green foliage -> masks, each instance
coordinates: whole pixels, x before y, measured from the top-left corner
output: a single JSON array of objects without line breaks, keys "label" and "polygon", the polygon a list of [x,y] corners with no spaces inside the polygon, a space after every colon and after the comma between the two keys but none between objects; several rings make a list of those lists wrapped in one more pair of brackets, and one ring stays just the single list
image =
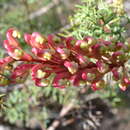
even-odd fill
[{"label": "green foliage", "polygon": [[[9,94],[7,102],[6,101],[7,107],[4,113],[5,119],[9,121],[10,123],[21,124],[23,127],[23,125],[28,126],[30,121],[34,118],[40,121],[42,121],[46,122],[46,120],[50,117],[51,119],[54,114],[52,110],[52,107],[49,107],[50,105],[54,104],[53,108],[54,107],[59,107],[60,105],[69,103],[71,100],[71,99],[76,97],[76,92],[74,89],[76,88],[72,87],[67,89],[60,90],[51,86],[43,88],[32,86],[23,86],[23,88],[21,89],[16,89],[12,92]],[[57,106],[54,106],[56,105],[57,103]],[[32,110],[33,112],[33,113],[31,112]],[[27,88],[24,88],[25,87]]]},{"label": "green foliage", "polygon": [[47,87],[43,89],[43,93],[45,97],[53,99],[52,100],[52,102],[56,102],[60,104],[66,104],[70,102],[71,100],[72,99],[76,97],[76,91],[78,91],[76,88],[72,87],[67,88],[62,90],[55,88],[51,86],[50,86],[48,87]]},{"label": "green foliage", "polygon": [[115,12],[114,12],[113,8],[109,5],[100,0],[82,0],[83,2],[83,4],[82,5],[78,5],[76,6],[77,8],[75,13],[70,19],[72,27],[72,31],[71,35],[72,35],[78,38],[79,39],[83,39],[83,37],[87,35],[96,37],[97,38],[102,38],[106,40],[111,40],[109,39],[121,41],[124,40],[123,34],[121,34],[125,31],[124,29],[121,25],[121,18],[126,17],[124,16],[120,16]]},{"label": "green foliage", "polygon": [[15,121],[24,121],[28,119],[29,119],[29,108],[28,110],[29,106],[29,101],[27,101],[29,95],[23,90],[22,89],[20,93],[19,90],[16,90],[12,92],[9,96],[7,102],[8,107],[5,112],[6,118],[10,121],[8,122],[15,123],[17,122]]}]

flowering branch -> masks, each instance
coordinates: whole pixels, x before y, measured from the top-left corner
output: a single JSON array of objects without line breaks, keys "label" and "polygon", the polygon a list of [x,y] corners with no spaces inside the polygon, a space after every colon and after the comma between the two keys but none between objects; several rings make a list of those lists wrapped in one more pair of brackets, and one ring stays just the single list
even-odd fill
[{"label": "flowering branch", "polygon": [[[29,74],[31,74],[33,80],[37,86],[44,87],[49,85],[51,81],[49,77],[54,76],[53,82],[52,83],[54,87],[63,88],[70,86],[76,86],[89,85],[93,90],[97,90],[103,88],[106,83],[103,78],[105,74],[109,72],[113,72],[113,78],[119,83],[119,87],[124,91],[130,83],[130,81],[127,73],[124,64],[128,61],[129,57],[130,44],[128,43],[106,41],[102,39],[96,39],[92,37],[87,36],[82,40],[77,40],[72,37],[63,38],[65,37],[59,37],[52,35],[44,36],[37,32],[33,32],[32,34],[25,34],[24,36],[25,42],[32,48],[30,53],[25,52],[20,46],[18,39],[20,38],[20,33],[15,29],[12,28],[7,31],[6,37],[8,38],[3,42],[4,46],[7,51],[9,56],[5,57],[6,58],[0,60],[0,85],[2,86],[11,84],[15,84],[24,82]],[[16,65],[16,61],[18,64],[20,60],[20,64]],[[122,67],[122,71],[118,70]]]}]

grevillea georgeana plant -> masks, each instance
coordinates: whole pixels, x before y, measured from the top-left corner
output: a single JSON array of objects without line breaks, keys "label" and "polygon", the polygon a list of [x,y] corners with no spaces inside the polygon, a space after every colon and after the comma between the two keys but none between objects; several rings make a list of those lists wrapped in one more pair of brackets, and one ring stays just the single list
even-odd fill
[{"label": "grevillea georgeana plant", "polygon": [[[129,77],[126,71],[125,64],[129,60],[130,43],[126,42],[125,43],[119,42],[114,42],[108,41],[101,39],[96,39],[87,35],[83,40],[78,40],[73,37],[60,37],[51,34],[47,36],[44,36],[37,32],[33,32],[32,34],[27,34],[29,33],[24,34],[24,39],[27,44],[31,47],[31,51],[28,53],[22,49],[19,43],[18,39],[21,37],[19,32],[15,28],[11,28],[7,30],[6,39],[3,44],[9,56],[6,57],[0,60],[0,86],[3,86],[13,84],[22,83],[26,79],[29,74],[31,74],[32,79],[38,87],[44,87],[50,85],[50,77],[53,76],[52,86],[60,88],[64,88],[68,86],[80,86],[85,85],[92,88],[93,90],[97,90],[104,87],[106,83],[104,79],[104,75],[110,72],[112,72],[115,81],[119,82],[119,86],[122,90],[126,90],[126,88],[130,83]],[[122,67],[122,71],[118,70]]]}]

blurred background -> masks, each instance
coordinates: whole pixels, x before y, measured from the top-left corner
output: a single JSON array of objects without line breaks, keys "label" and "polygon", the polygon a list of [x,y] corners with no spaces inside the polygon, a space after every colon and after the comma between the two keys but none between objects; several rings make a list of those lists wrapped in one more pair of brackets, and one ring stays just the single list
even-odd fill
[{"label": "blurred background", "polygon": [[[12,86],[0,87],[0,130],[109,130],[130,130],[130,108],[129,110],[130,102],[130,89],[128,88],[126,92],[122,92],[115,86],[119,86],[113,83],[109,78],[110,83],[107,85],[110,87],[104,89],[97,92],[93,92],[85,87],[72,87],[64,89],[58,89],[54,88],[51,85],[45,88],[41,88],[37,87],[33,84],[31,80],[28,80],[23,84]],[[5,38],[7,29],[11,27],[15,27],[20,30],[22,34],[26,32],[31,33],[35,31],[39,32],[45,35],[52,33],[58,33],[63,36],[74,36],[78,39],[82,39],[86,35],[90,35],[99,38],[103,38],[108,40],[111,35],[118,41],[125,41],[130,35],[130,21],[128,17],[130,14],[130,0],[69,0],[0,0],[0,59],[6,54],[2,46],[2,42]],[[99,16],[103,16],[104,20],[109,22],[115,20],[110,28],[110,32],[105,33],[101,26],[98,24]],[[21,44],[24,48],[28,48],[22,39]],[[105,3],[102,6],[101,1]]]},{"label": "blurred background", "polygon": [[59,29],[67,24],[68,24],[68,16],[73,12],[75,4],[81,1],[77,0],[34,0],[1,0],[0,3],[0,27],[1,34],[4,34],[6,30],[10,27],[14,26],[25,32],[25,31],[30,32],[35,31],[39,31],[44,34],[52,33],[58,31]]}]

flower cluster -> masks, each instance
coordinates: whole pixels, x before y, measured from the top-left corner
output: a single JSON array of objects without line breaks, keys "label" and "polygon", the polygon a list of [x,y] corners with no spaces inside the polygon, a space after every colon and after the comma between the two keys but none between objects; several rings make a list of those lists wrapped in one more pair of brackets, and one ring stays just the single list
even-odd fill
[{"label": "flower cluster", "polygon": [[[119,87],[124,91],[130,83],[130,81],[124,65],[127,60],[128,62],[129,56],[130,44],[128,43],[106,41],[102,39],[96,39],[92,37],[87,36],[82,40],[77,40],[72,37],[63,38],[65,37],[60,37],[53,35],[44,36],[37,32],[33,32],[32,34],[24,34],[24,38],[26,43],[31,47],[30,53],[25,52],[20,45],[18,40],[20,37],[20,33],[16,29],[10,28],[7,32],[6,36],[8,40],[4,40],[4,48],[6,49],[9,56],[5,57],[6,58],[0,60],[0,87],[5,85],[21,83],[26,80],[28,75],[31,74],[32,79],[36,85],[41,87],[48,86],[51,81],[54,87],[62,88],[73,85],[74,86],[89,85],[93,90],[97,90],[105,86],[106,83],[103,77],[106,73],[111,72],[113,73],[113,78],[119,83]],[[53,81],[50,80],[50,77],[53,77]],[[121,67],[123,71],[119,71]]]}]

